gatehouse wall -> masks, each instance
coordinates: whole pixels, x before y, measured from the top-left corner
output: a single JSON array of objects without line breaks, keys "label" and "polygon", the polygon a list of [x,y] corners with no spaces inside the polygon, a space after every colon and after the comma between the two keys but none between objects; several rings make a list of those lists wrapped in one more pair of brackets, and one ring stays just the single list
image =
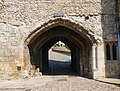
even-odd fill
[{"label": "gatehouse wall", "polygon": [[[90,53],[94,55],[90,58],[93,62],[93,69],[92,67],[94,76],[93,78],[104,77],[118,77],[119,75],[119,70],[118,59],[116,60],[106,60],[106,44],[109,43],[117,43],[117,32],[115,28],[116,27],[115,22],[115,1],[113,0],[0,0],[0,76],[4,78],[21,75],[21,76],[28,75],[28,73],[31,67],[30,59],[29,50],[27,46],[27,41],[32,34],[35,35],[34,32],[35,31],[41,27],[49,22],[53,21],[59,18],[64,21],[69,21],[73,23],[78,26],[80,26],[86,30],[87,30],[88,34],[93,37],[93,49]],[[77,28],[73,25],[69,25],[71,26]],[[61,22],[61,24],[63,23],[65,22]],[[75,30],[79,30],[79,28]],[[112,56],[112,52],[111,50],[111,54]]]}]

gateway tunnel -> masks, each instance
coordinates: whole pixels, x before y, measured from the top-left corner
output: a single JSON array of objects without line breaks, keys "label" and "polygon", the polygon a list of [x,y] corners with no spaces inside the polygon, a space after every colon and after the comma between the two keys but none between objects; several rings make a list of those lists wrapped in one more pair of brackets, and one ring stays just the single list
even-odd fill
[{"label": "gateway tunnel", "polygon": [[49,66],[48,64],[49,64],[48,60],[49,62],[48,56],[48,52],[51,47],[57,42],[60,41],[58,40],[65,42],[63,43],[67,44],[71,51],[71,55],[72,53],[71,58],[71,67],[77,72],[79,72],[80,66],[79,68],[79,63],[80,59],[79,61],[80,55],[77,54],[81,54],[79,52],[79,48],[73,43],[69,40],[63,37],[59,36],[58,36],[56,37],[55,37],[47,42],[42,48],[41,50],[43,50],[42,54],[43,52],[42,56],[43,54],[42,58],[43,57],[42,61],[43,59],[42,64],[43,64],[42,67],[42,71],[43,75],[45,70],[46,72],[46,68],[47,70]]},{"label": "gateway tunnel", "polygon": [[64,43],[61,41],[59,41],[49,49],[49,55],[48,53],[49,61],[49,66],[48,70],[45,75],[78,75],[77,72],[73,71],[75,70],[71,68],[73,68],[71,64],[71,51],[69,47]]},{"label": "gateway tunnel", "polygon": [[90,41],[84,33],[79,33],[72,29],[68,28],[67,27],[58,25],[59,26],[55,26],[48,29],[43,30],[35,36],[35,38],[28,44],[30,54],[31,60],[30,59],[32,65],[35,65],[36,68],[39,68],[39,71],[43,74],[45,73],[48,68],[49,70],[49,59],[48,54],[49,50],[56,42],[61,41],[67,45],[70,48],[71,52],[71,66],[74,70],[76,72],[80,75],[88,77],[91,77],[92,70],[91,61],[91,54],[92,46]]}]

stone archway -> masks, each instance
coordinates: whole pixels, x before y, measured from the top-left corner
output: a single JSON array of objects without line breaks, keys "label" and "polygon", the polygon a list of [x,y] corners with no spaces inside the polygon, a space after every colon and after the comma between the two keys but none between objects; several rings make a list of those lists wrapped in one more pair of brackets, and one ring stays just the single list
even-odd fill
[{"label": "stone archway", "polygon": [[[80,72],[80,49],[79,51],[80,47],[79,49],[78,46],[68,39],[66,37],[62,36],[58,35],[60,36],[56,36],[49,39],[40,49],[38,53],[41,57],[42,55],[42,59],[38,60],[39,63],[40,61],[42,65],[40,69],[43,69],[41,71],[43,74],[45,70],[49,67],[48,62],[49,58],[48,60],[48,52],[49,50],[56,42],[61,41],[63,42],[70,48],[71,52],[71,66],[74,70],[75,71],[78,73]],[[38,67],[40,67],[39,65]]]},{"label": "stone archway", "polygon": [[72,52],[71,51],[72,57],[71,55],[72,63],[71,61],[73,67],[80,75],[89,77],[93,78],[93,69],[92,52],[92,47],[94,40],[95,42],[94,36],[90,34],[90,32],[86,30],[78,24],[76,24],[67,20],[59,19],[57,19],[53,21],[49,21],[49,22],[44,24],[40,27],[39,27],[30,34],[26,40],[26,46],[28,46],[29,54],[27,55],[30,55],[30,62],[31,64],[36,66],[36,68],[39,68],[41,73],[44,73],[44,71],[48,66],[48,51],[51,47],[53,45],[58,41],[62,41],[68,45]]}]

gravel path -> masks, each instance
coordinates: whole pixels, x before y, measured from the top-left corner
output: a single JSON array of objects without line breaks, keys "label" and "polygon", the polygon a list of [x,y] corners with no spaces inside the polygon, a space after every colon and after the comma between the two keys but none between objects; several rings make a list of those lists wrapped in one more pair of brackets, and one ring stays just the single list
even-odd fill
[{"label": "gravel path", "polygon": [[55,78],[57,79],[53,78],[56,79],[52,81],[43,86],[35,88],[36,89],[32,89],[32,91],[120,91],[120,87],[118,87],[114,85],[104,83],[100,82],[90,79],[79,77],[73,77],[75,76],[68,77],[70,76],[66,77],[61,77],[63,76],[59,77],[61,76],[57,77]]},{"label": "gravel path", "polygon": [[0,91],[120,91],[120,87],[114,85],[101,82],[90,79],[85,78],[76,76],[68,76],[62,75],[64,76],[45,76],[34,78],[27,79],[21,80],[17,81],[19,80],[2,81],[0,81]]}]

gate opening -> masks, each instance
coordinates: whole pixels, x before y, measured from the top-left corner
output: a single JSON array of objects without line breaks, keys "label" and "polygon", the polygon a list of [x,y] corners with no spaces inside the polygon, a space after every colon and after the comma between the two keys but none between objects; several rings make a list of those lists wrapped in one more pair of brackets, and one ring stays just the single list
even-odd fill
[{"label": "gate opening", "polygon": [[77,75],[77,71],[76,73],[71,66],[71,51],[69,47],[67,45],[60,41],[59,41],[49,49],[48,54],[48,60],[49,62],[48,63],[49,67],[48,68],[44,73],[44,75]]},{"label": "gate opening", "polygon": [[[68,27],[57,25],[59,26],[55,26],[48,29],[44,29],[40,31],[37,36],[30,41],[29,46],[28,44],[31,59],[30,61],[33,66],[34,64],[36,68],[39,68],[39,70],[42,74],[43,75],[49,74],[54,75],[70,75],[75,74],[66,71],[64,74],[64,72],[65,68],[63,67],[68,67],[69,71],[71,71],[71,67],[73,71],[82,76],[91,77],[92,77],[92,72],[91,57],[92,48],[91,43],[88,37],[81,32],[80,33],[76,33],[79,32],[71,28],[66,28]],[[56,52],[55,52],[53,47],[54,47],[60,43],[58,42],[62,42],[65,44],[60,44],[61,48],[63,45],[65,46],[70,50],[71,56],[70,54],[70,59],[68,59],[64,62],[63,63],[60,59],[56,61],[57,60],[51,59],[51,54],[54,53],[56,53],[53,56],[56,54],[58,57],[62,58],[66,55],[67,57],[68,55],[69,54],[64,54],[64,56],[62,56],[63,54]],[[60,67],[56,66],[54,67],[50,64],[55,64],[61,66],[65,64],[69,65],[69,68],[68,66]],[[61,68],[63,72],[60,72],[59,68]],[[56,68],[55,70],[55,67],[58,67],[58,69]],[[60,56],[61,54],[61,57]]]}]

